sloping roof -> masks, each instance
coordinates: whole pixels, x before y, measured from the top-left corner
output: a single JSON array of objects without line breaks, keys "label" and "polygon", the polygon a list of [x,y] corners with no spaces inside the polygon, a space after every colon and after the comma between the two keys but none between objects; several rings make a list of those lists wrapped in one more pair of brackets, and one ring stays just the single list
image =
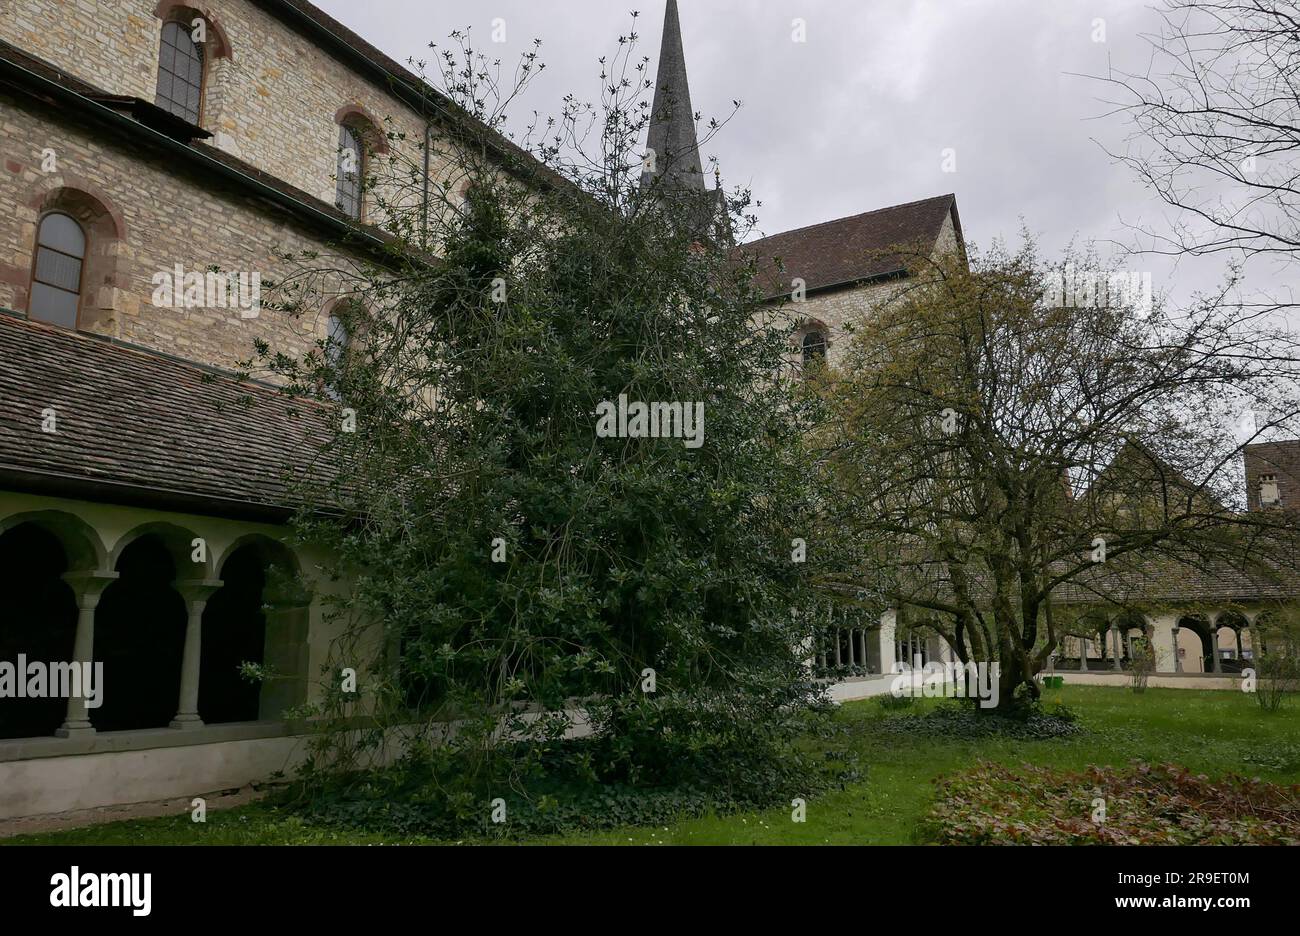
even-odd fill
[{"label": "sloping roof", "polygon": [[[796,277],[804,280],[808,292],[849,285],[876,278],[904,272],[904,257],[895,247],[931,249],[937,241],[945,220],[951,216],[960,245],[962,238],[954,194],[948,194],[877,210],[774,235],[742,245],[737,250],[741,256],[755,258],[758,266],[758,280],[766,297],[776,297],[790,292],[790,281]],[[784,261],[784,273],[777,268],[777,260]]]},{"label": "sloping roof", "polygon": [[[1122,573],[1098,573],[1058,587],[1053,592],[1053,599],[1062,604],[1101,604],[1112,603],[1139,606],[1245,602],[1290,599],[1300,596],[1300,572],[1295,555],[1288,556],[1280,549],[1259,565],[1249,568],[1220,559],[1181,562],[1165,557],[1148,561],[1134,560],[1131,568]],[[1262,553],[1256,560],[1264,560]]]},{"label": "sloping roof", "polygon": [[[293,398],[269,386],[239,381],[230,375],[101,338],[0,313],[0,483],[6,488],[27,490],[218,515],[283,519],[294,505],[288,480],[308,473],[326,477],[313,466],[331,438],[329,409],[313,401]],[[43,411],[54,409],[56,432],[42,432]]]}]

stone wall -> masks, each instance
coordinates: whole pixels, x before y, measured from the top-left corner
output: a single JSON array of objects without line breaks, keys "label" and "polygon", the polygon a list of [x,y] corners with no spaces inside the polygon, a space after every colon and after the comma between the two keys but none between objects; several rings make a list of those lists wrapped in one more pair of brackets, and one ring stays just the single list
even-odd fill
[{"label": "stone wall", "polygon": [[[380,84],[364,77],[304,35],[247,0],[220,0],[182,5],[171,0],[21,0],[13,16],[0,18],[0,38],[108,92],[155,100],[162,17],[177,16],[189,22],[198,13],[209,23],[201,126],[214,134],[213,145],[330,204],[334,203],[340,114],[367,115],[382,131],[406,136],[391,142],[391,156],[375,159],[386,184],[376,194],[409,202],[413,192],[399,197],[397,190],[415,187],[407,172],[390,170],[389,158],[409,167],[422,167],[423,119]],[[436,183],[459,184],[446,159],[434,156],[429,174]]]},{"label": "stone wall", "polygon": [[[319,309],[296,316],[264,309],[255,317],[245,317],[241,308],[154,306],[154,275],[181,267],[186,271],[206,271],[211,265],[230,272],[257,272],[268,282],[291,272],[297,264],[277,259],[279,252],[323,251],[322,264],[342,265],[346,259],[332,255],[325,237],[213,176],[145,153],[127,143],[94,134],[25,101],[0,95],[0,271],[0,306],[26,312],[39,216],[54,207],[76,216],[88,233],[88,260],[83,281],[79,328],[225,369],[251,356],[255,337],[289,353],[302,354],[327,333]],[[55,153],[55,172],[44,172],[41,153],[48,148]]]}]

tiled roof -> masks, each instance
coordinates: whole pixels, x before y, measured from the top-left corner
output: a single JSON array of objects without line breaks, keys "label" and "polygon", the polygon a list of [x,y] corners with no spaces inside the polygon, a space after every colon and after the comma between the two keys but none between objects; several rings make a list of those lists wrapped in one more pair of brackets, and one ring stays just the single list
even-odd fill
[{"label": "tiled roof", "polygon": [[[798,278],[805,280],[807,292],[855,283],[904,271],[904,258],[897,248],[933,249],[947,217],[952,217],[959,243],[961,235],[954,194],[946,195],[886,208],[778,234],[742,245],[737,250],[740,255],[755,258],[758,265],[758,279],[766,296],[773,297],[789,293],[791,280]],[[777,260],[784,261],[784,273],[777,268]]]},{"label": "tiled roof", "polygon": [[[273,388],[93,336],[0,313],[0,480],[5,486],[129,503],[150,502],[166,508],[235,516],[284,513],[294,505],[288,478],[310,472],[330,437],[329,410],[314,401],[292,398]],[[42,432],[43,412],[54,410],[56,432]]]},{"label": "tiled roof", "polygon": [[1270,572],[1258,565],[1248,568],[1219,559],[1181,562],[1165,558],[1133,561],[1129,570],[1121,574],[1102,574],[1081,578],[1079,582],[1058,587],[1053,593],[1054,601],[1064,604],[1112,603],[1138,606],[1246,602],[1300,597],[1300,571],[1294,555],[1287,557],[1279,550],[1269,557]]}]

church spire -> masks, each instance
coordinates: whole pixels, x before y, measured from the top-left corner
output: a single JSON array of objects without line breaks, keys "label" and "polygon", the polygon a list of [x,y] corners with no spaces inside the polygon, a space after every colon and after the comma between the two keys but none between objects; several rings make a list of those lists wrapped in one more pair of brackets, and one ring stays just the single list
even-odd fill
[{"label": "church spire", "polygon": [[654,153],[654,170],[642,179],[643,186],[659,180],[665,189],[673,193],[704,193],[706,189],[701,163],[688,82],[677,0],[667,0],[667,4],[647,148]]}]

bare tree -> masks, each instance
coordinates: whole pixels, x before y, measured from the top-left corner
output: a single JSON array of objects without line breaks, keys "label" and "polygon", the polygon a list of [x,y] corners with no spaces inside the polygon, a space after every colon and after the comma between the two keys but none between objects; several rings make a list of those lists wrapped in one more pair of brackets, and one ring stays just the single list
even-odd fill
[{"label": "bare tree", "polygon": [[1001,707],[1038,694],[1034,678],[1067,633],[1084,633],[1087,621],[1067,620],[1069,609],[1100,605],[1132,609],[1171,582],[1199,576],[1246,576],[1264,582],[1295,575],[1295,516],[1281,512],[1245,513],[1236,471],[1244,441],[1232,430],[1230,414],[1244,404],[1272,415],[1272,424],[1294,431],[1300,411],[1294,379],[1273,353],[1287,341],[1218,296],[1176,315],[1126,302],[1123,295],[1068,297],[1053,287],[1053,276],[1028,245],[1013,255],[999,250],[967,267],[958,259],[916,258],[913,282],[857,333],[840,369],[827,369],[816,383],[831,411],[822,431],[819,463],[826,488],[824,531],[839,564],[822,577],[829,592],[904,610],[947,640],[960,660],[999,662]]},{"label": "bare tree", "polygon": [[[1162,24],[1158,32],[1145,36],[1152,50],[1148,66],[1142,73],[1112,69],[1104,79],[1118,94],[1107,101],[1132,121],[1133,131],[1122,151],[1109,153],[1127,165],[1160,199],[1180,212],[1169,228],[1138,227],[1143,250],[1168,255],[1227,254],[1234,259],[1260,257],[1291,264],[1300,259],[1300,9],[1290,0],[1167,0],[1159,10]],[[1279,309],[1295,308],[1297,299],[1289,290],[1264,304]]]}]

